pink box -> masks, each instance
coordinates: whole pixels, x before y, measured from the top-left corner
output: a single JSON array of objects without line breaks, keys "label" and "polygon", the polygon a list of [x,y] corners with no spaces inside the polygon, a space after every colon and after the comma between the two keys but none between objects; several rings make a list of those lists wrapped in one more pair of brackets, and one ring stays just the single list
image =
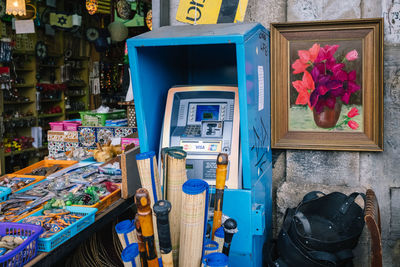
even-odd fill
[{"label": "pink box", "polygon": [[79,126],[81,126],[81,123],[79,122],[66,122],[64,121],[63,123],[64,127],[64,131],[77,131]]},{"label": "pink box", "polygon": [[130,144],[133,143],[136,145],[134,146],[139,146],[139,139],[137,138],[128,138],[125,137],[121,138],[121,146],[122,150],[125,150],[125,147]]},{"label": "pink box", "polygon": [[64,125],[62,121],[60,122],[50,122],[49,124],[51,128],[52,131],[63,131],[64,129]]}]

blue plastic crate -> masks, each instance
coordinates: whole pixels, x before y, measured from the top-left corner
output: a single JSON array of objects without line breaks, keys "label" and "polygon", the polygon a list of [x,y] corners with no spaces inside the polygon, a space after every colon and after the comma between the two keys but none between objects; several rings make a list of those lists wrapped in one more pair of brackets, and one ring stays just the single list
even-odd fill
[{"label": "blue plastic crate", "polygon": [[[93,208],[77,207],[69,206],[64,209],[68,209],[71,213],[76,214],[85,215],[81,219],[54,235],[48,238],[39,238],[37,244],[39,251],[49,252],[57,247],[86,228],[90,225],[95,221],[95,215],[97,211],[97,208]],[[42,209],[34,213],[27,217],[38,216],[43,215],[43,209]]]},{"label": "blue plastic crate", "polygon": [[8,198],[8,197],[11,193],[12,192],[11,188],[5,187],[0,187],[0,202],[6,201]]}]

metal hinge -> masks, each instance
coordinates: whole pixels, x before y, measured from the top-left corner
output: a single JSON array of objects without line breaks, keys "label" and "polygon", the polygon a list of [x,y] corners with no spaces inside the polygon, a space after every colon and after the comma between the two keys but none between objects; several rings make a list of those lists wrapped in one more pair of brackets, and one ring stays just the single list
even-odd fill
[{"label": "metal hinge", "polygon": [[259,204],[254,208],[252,210],[252,229],[253,235],[263,235],[265,228],[265,210],[264,205]]}]

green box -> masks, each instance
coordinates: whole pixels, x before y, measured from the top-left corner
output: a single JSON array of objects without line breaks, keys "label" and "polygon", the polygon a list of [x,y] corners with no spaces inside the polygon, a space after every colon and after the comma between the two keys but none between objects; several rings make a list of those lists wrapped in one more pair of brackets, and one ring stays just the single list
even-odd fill
[{"label": "green box", "polygon": [[81,118],[82,126],[105,126],[106,122],[106,120],[110,120],[126,118],[126,111],[121,109],[122,110],[115,110],[111,112],[107,113],[97,113],[94,111],[83,111],[79,112]]}]

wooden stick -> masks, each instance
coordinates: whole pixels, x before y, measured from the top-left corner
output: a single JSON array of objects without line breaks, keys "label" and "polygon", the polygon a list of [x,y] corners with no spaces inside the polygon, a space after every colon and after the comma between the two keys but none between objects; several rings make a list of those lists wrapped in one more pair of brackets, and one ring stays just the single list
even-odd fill
[{"label": "wooden stick", "polygon": [[182,210],[181,219],[180,240],[179,263],[179,267],[185,267],[200,266],[204,248],[205,234],[205,225],[207,217],[208,201],[207,197],[208,189],[208,183],[203,180],[197,179],[191,179],[186,181],[182,187]]},{"label": "wooden stick", "polygon": [[[149,152],[143,153],[136,155],[136,160],[138,168],[142,188],[146,188],[149,193],[151,203],[156,203],[157,201],[162,199],[160,181],[157,165],[157,163],[154,150]],[[153,212],[153,219],[152,217],[153,224],[155,243],[157,254],[158,255],[162,254],[160,252],[156,221],[155,215]]]},{"label": "wooden stick", "polygon": [[145,245],[143,241],[140,223],[139,218],[137,213],[136,212],[135,219],[135,223],[137,238],[139,250],[139,252],[141,263],[141,267],[148,267],[147,262],[146,249]]},{"label": "wooden stick", "polygon": [[229,256],[229,253],[233,236],[237,231],[237,223],[234,219],[230,218],[224,222],[224,243],[222,253],[223,253],[228,256]]},{"label": "wooden stick", "polygon": [[140,224],[142,233],[142,237],[145,244],[146,249],[147,263],[149,267],[159,267],[157,255],[154,242],[155,242],[154,236],[152,216],[152,211],[150,207],[151,203],[150,198],[148,191],[144,188],[141,188],[136,191],[135,201],[137,208],[138,217]]},{"label": "wooden stick", "polygon": [[175,266],[178,266],[179,256],[180,230],[181,209],[180,208],[182,205],[182,187],[183,183],[187,180],[186,167],[186,159],[187,153],[180,147],[174,147],[170,148],[164,148],[162,152],[164,164],[163,166],[164,182],[164,186],[165,198],[171,203],[172,207],[170,214],[170,220],[171,240],[173,257]]},{"label": "wooden stick", "polygon": [[159,200],[153,207],[154,213],[156,214],[159,239],[163,267],[172,267],[175,265],[173,264],[172,249],[170,231],[170,225],[168,216],[171,209],[171,203],[166,200]]},{"label": "wooden stick", "polygon": [[228,159],[228,155],[224,153],[220,153],[217,158],[216,181],[216,189],[215,198],[214,213],[212,233],[212,239],[214,240],[215,231],[221,226],[222,211],[223,205],[223,198],[226,178],[227,172]]}]

